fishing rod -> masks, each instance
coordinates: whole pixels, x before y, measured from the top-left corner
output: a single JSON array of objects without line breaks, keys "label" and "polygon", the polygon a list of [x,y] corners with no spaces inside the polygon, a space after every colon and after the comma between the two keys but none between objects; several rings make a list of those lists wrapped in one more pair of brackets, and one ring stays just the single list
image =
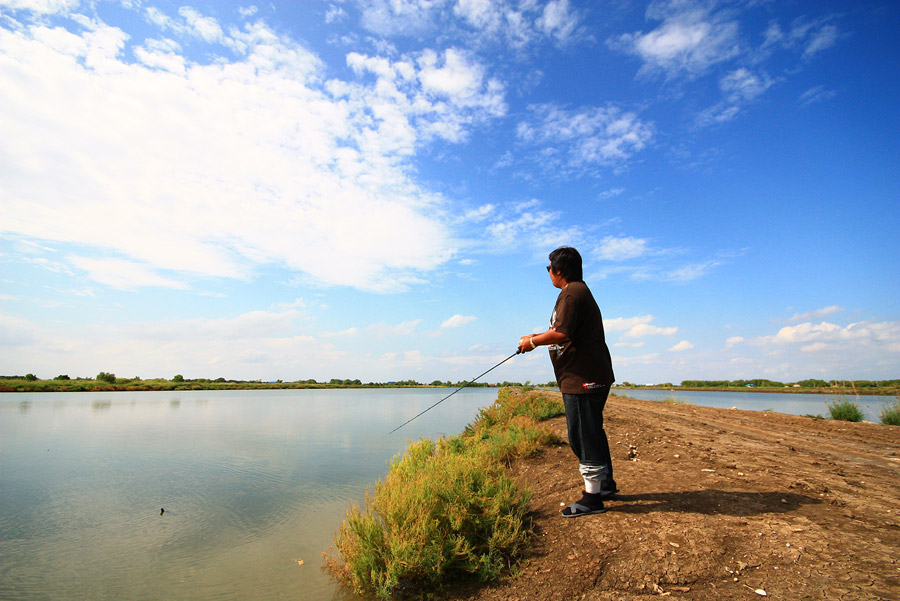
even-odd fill
[{"label": "fishing rod", "polygon": [[408,420],[390,432],[388,434],[392,434],[403,427],[416,419],[439,404],[452,396],[464,388],[515,356],[521,353],[518,349],[516,352],[476,377],[466,382],[461,386],[446,396],[424,410],[412,418]]}]

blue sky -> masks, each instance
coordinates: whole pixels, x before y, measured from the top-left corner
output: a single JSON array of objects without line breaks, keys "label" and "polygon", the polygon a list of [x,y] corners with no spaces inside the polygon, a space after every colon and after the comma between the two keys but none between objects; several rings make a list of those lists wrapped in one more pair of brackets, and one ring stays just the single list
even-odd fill
[{"label": "blue sky", "polygon": [[[764,377],[788,382],[809,378],[888,379],[900,377],[900,241],[900,61],[900,6],[894,1],[781,1],[365,0],[245,3],[131,0],[0,0],[0,374],[90,376],[106,370],[120,376],[259,379],[466,380],[513,353],[520,335],[545,330],[556,295],[545,270],[548,252],[563,244],[577,247],[585,259],[585,279],[601,306],[618,381],[652,383]],[[485,378],[489,381],[552,381],[544,350],[510,360]]]}]

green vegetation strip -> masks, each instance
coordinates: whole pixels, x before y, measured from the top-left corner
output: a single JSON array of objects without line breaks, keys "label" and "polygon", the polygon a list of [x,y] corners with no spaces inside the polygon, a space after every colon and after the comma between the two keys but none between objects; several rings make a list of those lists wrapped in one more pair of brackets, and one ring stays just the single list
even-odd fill
[{"label": "green vegetation strip", "polygon": [[528,508],[531,492],[517,485],[505,471],[511,460],[536,454],[542,447],[560,440],[544,420],[564,413],[561,398],[539,391],[503,388],[494,404],[481,410],[475,421],[456,437],[411,442],[405,453],[391,460],[389,473],[366,494],[365,507],[352,506],[335,538],[335,552],[325,556],[326,567],[338,581],[358,594],[386,599],[402,595],[428,596],[456,579],[473,578],[484,583],[516,569],[528,548],[533,532]]}]

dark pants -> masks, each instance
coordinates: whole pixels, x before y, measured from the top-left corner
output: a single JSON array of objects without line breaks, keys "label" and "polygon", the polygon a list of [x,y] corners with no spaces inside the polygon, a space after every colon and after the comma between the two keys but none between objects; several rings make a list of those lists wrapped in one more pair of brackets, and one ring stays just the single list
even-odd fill
[{"label": "dark pants", "polygon": [[603,424],[603,412],[609,393],[609,387],[595,392],[580,394],[562,394],[566,412],[567,426],[570,445],[581,465],[582,475],[587,470],[592,479],[600,479],[603,490],[616,490],[608,440]]}]

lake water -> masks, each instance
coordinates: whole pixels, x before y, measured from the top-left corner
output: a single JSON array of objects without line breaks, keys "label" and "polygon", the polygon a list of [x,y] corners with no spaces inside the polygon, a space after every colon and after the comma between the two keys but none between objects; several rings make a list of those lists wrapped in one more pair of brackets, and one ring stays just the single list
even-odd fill
[{"label": "lake water", "polygon": [[[321,553],[328,550],[351,502],[363,502],[365,490],[386,473],[389,458],[405,450],[408,439],[457,434],[476,417],[479,408],[495,401],[498,390],[477,388],[464,390],[392,435],[388,432],[453,391],[446,389],[300,390],[97,393],[0,393],[0,599],[183,600],[276,600],[322,601],[347,598],[321,569]],[[618,390],[625,395],[653,400],[673,398],[700,405],[827,415],[826,403],[835,397],[783,394]],[[891,397],[856,397],[873,422]]]},{"label": "lake water", "polygon": [[0,396],[0,599],[183,600],[327,600],[345,598],[322,569],[321,553],[328,550],[351,502],[362,503],[366,488],[386,473],[389,458],[405,450],[408,439],[456,434],[477,416],[477,409],[495,401],[498,389],[466,388],[396,433],[387,433],[452,391],[445,389],[311,390],[66,393],[5,393]]},{"label": "lake water", "polygon": [[819,415],[830,417],[828,403],[833,403],[839,399],[856,403],[861,408],[867,421],[879,423],[882,409],[898,399],[893,396],[861,396],[790,393],[735,392],[717,391],[684,391],[653,389],[615,389],[613,394],[643,400],[660,401],[670,399],[703,406],[763,411],[768,410],[795,415]]}]

